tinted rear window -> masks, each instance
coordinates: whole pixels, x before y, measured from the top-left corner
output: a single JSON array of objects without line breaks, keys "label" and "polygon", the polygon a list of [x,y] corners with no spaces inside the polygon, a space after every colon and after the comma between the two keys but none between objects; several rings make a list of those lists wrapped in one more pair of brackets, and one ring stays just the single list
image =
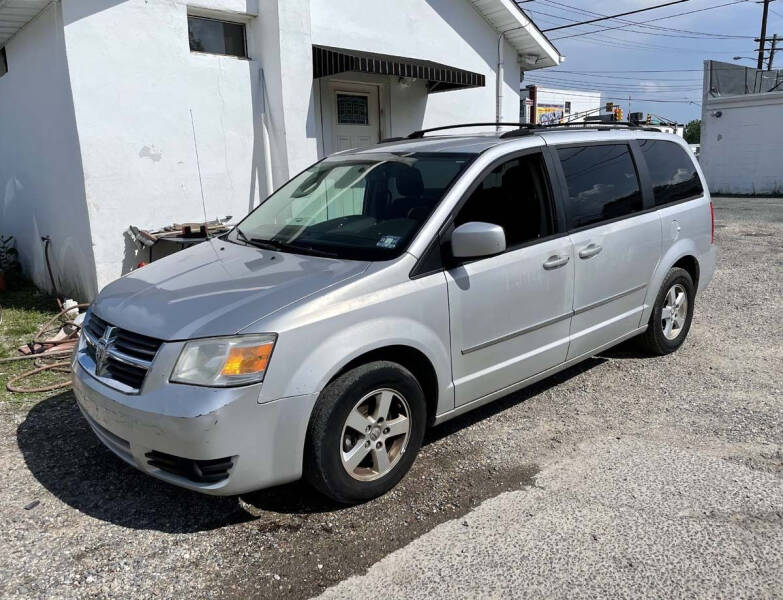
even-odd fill
[{"label": "tinted rear window", "polygon": [[653,187],[655,204],[662,205],[698,196],[704,193],[695,165],[684,149],[672,141],[649,140],[639,140],[639,144],[645,158]]},{"label": "tinted rear window", "polygon": [[569,196],[567,210],[570,229],[596,224],[642,210],[643,205],[637,173],[629,148],[626,144],[616,144],[561,148],[558,152],[567,183]]}]

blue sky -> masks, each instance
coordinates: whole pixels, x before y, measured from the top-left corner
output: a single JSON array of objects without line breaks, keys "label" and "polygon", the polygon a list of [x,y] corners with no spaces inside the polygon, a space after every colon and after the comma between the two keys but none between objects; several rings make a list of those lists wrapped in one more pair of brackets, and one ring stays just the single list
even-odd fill
[{"label": "blue sky", "polygon": [[[625,21],[645,22],[645,28],[614,20],[545,33],[567,59],[558,67],[526,72],[525,84],[536,83],[543,86],[601,91],[626,110],[630,92],[633,112],[653,113],[682,123],[700,117],[703,60],[713,59],[755,67],[755,60],[733,60],[734,56],[754,57],[758,43],[753,41],[760,33],[762,5],[752,0],[690,0],[676,5],[623,17]],[[542,30],[596,17],[594,13],[608,15],[664,3],[666,0],[614,0],[600,3],[593,0],[535,0],[519,4]],[[774,32],[783,35],[783,0],[771,2],[767,31],[769,38]],[[775,65],[783,69],[783,41]],[[669,16],[690,11],[701,11],[679,16]],[[589,31],[597,32],[589,35],[578,35]],[[728,6],[717,6],[734,2]]]}]

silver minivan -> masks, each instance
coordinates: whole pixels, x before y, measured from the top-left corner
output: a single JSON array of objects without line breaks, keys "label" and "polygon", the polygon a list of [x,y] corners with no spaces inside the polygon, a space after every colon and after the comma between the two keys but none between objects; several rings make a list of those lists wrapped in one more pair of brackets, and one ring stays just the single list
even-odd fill
[{"label": "silver minivan", "polygon": [[342,503],[360,502],[391,489],[412,466],[427,429],[566,368],[632,337],[650,354],[675,352],[688,335],[697,294],[712,278],[715,260],[712,208],[704,176],[683,139],[643,127],[597,127],[522,128],[501,134],[426,135],[422,132],[365,149],[347,151],[318,162],[285,184],[228,233],[134,271],[104,288],[88,312],[73,363],[75,397],[86,419],[101,441],[123,460],[151,475],[180,486],[210,494],[236,494],[306,478],[317,490]]}]

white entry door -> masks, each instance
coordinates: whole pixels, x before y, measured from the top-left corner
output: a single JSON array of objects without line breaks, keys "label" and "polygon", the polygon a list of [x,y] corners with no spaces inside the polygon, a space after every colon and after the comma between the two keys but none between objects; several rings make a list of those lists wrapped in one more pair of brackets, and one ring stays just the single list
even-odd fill
[{"label": "white entry door", "polygon": [[330,84],[330,91],[332,119],[331,125],[332,129],[331,152],[336,152],[349,149],[368,146],[378,143],[380,126],[379,115],[379,96],[378,87],[373,85],[341,84]]}]

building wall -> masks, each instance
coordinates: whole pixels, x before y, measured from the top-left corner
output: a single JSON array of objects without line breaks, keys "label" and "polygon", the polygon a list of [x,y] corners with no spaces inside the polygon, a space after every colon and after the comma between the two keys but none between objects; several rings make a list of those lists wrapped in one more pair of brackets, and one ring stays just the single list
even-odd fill
[{"label": "building wall", "polygon": [[[0,174],[3,194],[2,219],[19,238],[23,257],[36,282],[43,287],[39,235],[51,234],[58,267],[77,297],[89,300],[101,287],[149,258],[146,250],[139,252],[125,234],[129,225],[154,228],[178,222],[244,215],[271,191],[324,154],[320,116],[320,83],[312,80],[311,47],[315,43],[432,60],[486,74],[486,87],[427,95],[423,81],[404,88],[395,78],[385,78],[387,135],[402,135],[419,128],[458,122],[494,120],[498,35],[466,0],[367,0],[360,4],[344,0],[61,0],[14,38],[8,49],[11,72],[0,80],[0,103],[12,133],[0,136]],[[249,60],[191,52],[188,45],[187,12],[246,21]],[[517,122],[519,108],[517,55],[504,41],[503,119]],[[269,152],[264,152],[264,131],[268,131]],[[266,178],[266,158],[271,162],[271,177]],[[20,69],[20,55],[28,64]]]},{"label": "building wall", "polygon": [[6,46],[9,70],[0,80],[0,234],[15,236],[25,274],[40,288],[52,291],[40,236],[51,236],[51,266],[59,291],[68,297],[91,298],[97,289],[81,158],[63,32],[62,17],[59,4],[53,3],[12,38]]},{"label": "building wall", "polygon": [[700,162],[712,193],[726,194],[757,195],[783,194],[783,121],[780,117],[783,112],[783,93],[771,92],[759,94],[715,98],[705,95],[702,110]]},{"label": "building wall", "polygon": [[[130,224],[149,229],[177,222],[200,221],[228,215],[242,216],[258,202],[265,185],[261,150],[258,143],[261,61],[189,52],[186,3],[178,1],[112,0],[62,0],[65,35],[80,140],[89,215],[92,228],[98,285],[102,286],[133,268],[147,253],[138,253],[124,233]],[[256,3],[245,0],[199,0],[196,4],[234,17],[257,12]],[[249,19],[248,44],[251,57],[280,55],[273,47],[265,48],[254,33],[259,20]],[[199,165],[204,194],[202,205]],[[197,165],[194,126],[199,158]]]},{"label": "building wall", "polygon": [[[404,89],[395,78],[389,78],[391,114],[390,136],[404,135],[422,127],[433,127],[446,124],[496,120],[496,73],[498,56],[498,34],[466,0],[366,0],[359,5],[353,0],[311,0],[312,43],[429,60],[481,73],[486,76],[486,87],[427,94],[422,81]],[[519,67],[516,51],[504,41],[503,121],[519,121]]]},{"label": "building wall", "polygon": [[[590,110],[596,110],[592,115],[598,115],[597,109],[602,109],[601,92],[584,90],[567,90],[537,86],[537,102],[539,106],[548,105],[564,106],[566,101],[571,101],[571,107],[570,115],[564,115],[567,117]],[[523,94],[526,98],[528,94],[527,88],[523,88]],[[576,122],[584,119],[575,119]]]}]

